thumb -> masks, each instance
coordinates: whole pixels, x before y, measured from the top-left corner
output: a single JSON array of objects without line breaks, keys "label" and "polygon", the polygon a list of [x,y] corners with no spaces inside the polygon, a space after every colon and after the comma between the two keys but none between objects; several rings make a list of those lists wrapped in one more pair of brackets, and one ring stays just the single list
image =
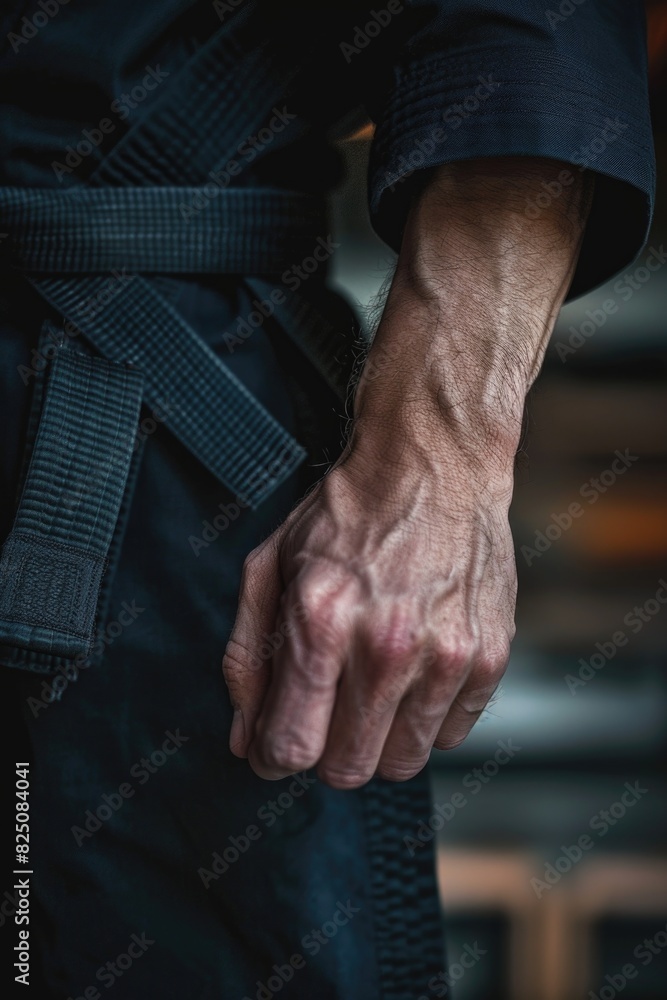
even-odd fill
[{"label": "thumb", "polygon": [[274,630],[280,603],[282,587],[278,561],[278,553],[281,534],[280,530],[248,555],[244,564],[236,620],[224,654],[222,665],[223,674],[234,710],[234,716],[230,733],[230,749],[237,757],[246,757],[265,695],[270,683],[273,652],[269,637]]}]

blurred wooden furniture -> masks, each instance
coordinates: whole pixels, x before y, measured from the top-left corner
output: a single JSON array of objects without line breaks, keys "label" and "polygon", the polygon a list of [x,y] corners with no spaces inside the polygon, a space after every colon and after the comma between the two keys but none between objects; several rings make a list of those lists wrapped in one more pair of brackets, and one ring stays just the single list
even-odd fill
[{"label": "blurred wooden furniture", "polygon": [[[568,890],[567,906],[561,909],[559,916],[568,923],[568,930],[559,934],[568,942],[572,976],[571,993],[554,994],[549,1000],[570,1000],[574,996],[586,996],[594,973],[595,927],[601,920],[612,917],[655,917],[657,923],[667,913],[667,861],[608,855],[589,858],[588,863],[573,873],[573,880]],[[632,951],[639,941],[628,941],[628,954],[619,955],[619,967],[628,962],[633,962]]]},{"label": "blurred wooden furniture", "polygon": [[[510,926],[509,983],[508,990],[511,1000],[581,1000],[588,996],[594,964],[594,936],[596,923],[611,916],[662,917],[667,913],[667,860],[608,854],[587,858],[538,899],[530,883],[532,877],[543,878],[544,869],[537,857],[517,852],[449,850],[441,848],[438,853],[438,875],[444,912],[455,917],[457,913],[503,914]],[[631,953],[618,964],[631,960]]]},{"label": "blurred wooden furniture", "polygon": [[530,885],[530,880],[536,873],[537,866],[534,859],[516,852],[490,852],[455,850],[439,850],[438,855],[438,878],[441,891],[442,904],[446,914],[464,913],[500,913],[508,919],[510,927],[509,989],[512,1000],[542,1000],[539,990],[540,916],[540,903]]}]

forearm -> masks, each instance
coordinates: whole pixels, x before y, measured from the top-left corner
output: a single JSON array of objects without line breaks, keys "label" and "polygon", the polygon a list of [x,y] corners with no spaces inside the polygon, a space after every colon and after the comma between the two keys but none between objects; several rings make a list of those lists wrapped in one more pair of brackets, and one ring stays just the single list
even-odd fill
[{"label": "forearm", "polygon": [[[375,773],[397,781],[410,777],[424,766],[432,747],[451,748],[463,740],[499,683],[509,657],[516,588],[514,550],[507,517],[526,392],[538,372],[548,337],[574,268],[585,222],[588,194],[580,178],[536,220],[524,215],[525,205],[562,166],[548,161],[492,160],[444,167],[433,177],[412,210],[386,308],[356,392],[352,436],[340,460],[278,530],[247,559],[239,614],[223,665],[237,713],[230,743],[263,777],[277,777],[318,764],[319,777],[338,788],[359,787]],[[265,670],[256,649],[278,620],[290,626],[289,637]]]},{"label": "forearm", "polygon": [[561,162],[525,158],[501,158],[443,165],[434,175],[411,210],[387,304],[355,396],[354,446],[381,450],[392,462],[405,462],[424,447],[444,449],[449,455],[462,449],[469,456],[484,460],[486,470],[511,473],[520,436],[525,396],[539,370],[551,332],[574,271],[591,198],[592,176],[582,173],[535,219],[525,215],[525,206],[564,168]]}]

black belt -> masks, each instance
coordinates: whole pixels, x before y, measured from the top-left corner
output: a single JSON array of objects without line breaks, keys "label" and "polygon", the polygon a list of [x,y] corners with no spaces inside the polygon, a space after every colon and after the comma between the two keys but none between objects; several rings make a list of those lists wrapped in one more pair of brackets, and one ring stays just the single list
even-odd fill
[{"label": "black belt", "polygon": [[[214,190],[208,179],[238,154],[239,145],[274,114],[299,66],[299,47],[264,51],[245,36],[249,16],[241,9],[201,48],[172,80],[147,114],[117,144],[83,185],[60,191],[0,188],[0,227],[9,233],[9,254],[36,291],[91,344],[101,363],[93,365],[81,339],[62,338],[46,382],[46,400],[35,444],[41,462],[30,465],[14,526],[0,561],[0,636],[9,648],[0,661],[39,670],[52,670],[57,657],[71,659],[89,651],[103,618],[100,602],[106,578],[102,570],[120,532],[120,515],[134,453],[127,441],[111,450],[110,440],[128,413],[135,419],[140,401],[155,407],[168,400],[164,424],[225,486],[252,508],[263,501],[304,459],[305,451],[272,417],[164,297],[158,275],[170,271],[238,273],[259,294],[271,288],[270,275],[301,261],[312,249],[323,214],[317,200],[290,192],[243,189]],[[350,331],[334,330],[306,299],[291,291],[273,314],[342,400],[352,365]],[[49,461],[49,449],[56,441],[53,418],[64,375],[86,400],[85,425],[100,430],[82,444],[81,414],[63,429],[75,453],[74,467],[84,467],[94,453],[109,457],[109,480],[98,477],[85,501],[66,509],[59,503],[68,463]],[[90,531],[91,510],[106,508],[105,535]],[[40,516],[26,519],[25,503],[36,495]],[[68,594],[75,579],[79,590],[78,614]],[[110,292],[108,268],[121,274]],[[299,138],[297,119],[288,125]]]},{"label": "black belt", "polygon": [[321,199],[294,192],[270,189],[223,189],[211,183],[203,187],[72,188],[68,190],[0,188],[0,219],[9,236],[7,250],[12,265],[28,273],[95,274],[116,270],[150,274],[173,273],[247,275],[277,274],[312,253],[316,238],[325,234],[325,217]]}]

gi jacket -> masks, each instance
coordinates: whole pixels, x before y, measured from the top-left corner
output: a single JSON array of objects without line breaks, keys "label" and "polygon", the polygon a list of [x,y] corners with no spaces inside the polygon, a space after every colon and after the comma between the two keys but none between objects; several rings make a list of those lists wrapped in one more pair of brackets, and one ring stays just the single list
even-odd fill
[{"label": "gi jacket", "polygon": [[233,622],[243,560],[277,525],[340,448],[339,421],[353,318],[325,284],[327,262],[337,249],[322,207],[342,168],[331,141],[370,116],[375,124],[369,181],[370,216],[380,235],[398,249],[409,200],[431,166],[478,156],[526,155],[564,160],[559,178],[525,208],[533,218],[584,168],[596,171],[595,197],[571,293],[591,288],[631,262],[645,242],[653,196],[653,158],[647,106],[642,13],[632,0],[553,0],[438,0],[363,4],[163,0],[5,0],[0,19],[0,246],[0,414],[6,434],[0,457],[0,664],[16,669],[14,717],[23,717],[32,768],[31,927],[47,996],[95,996],[112,985],[116,996],[220,1000],[280,996],[320,1000],[395,1000],[443,995],[448,988],[434,876],[433,839],[446,820],[431,804],[426,772],[400,785],[376,779],[354,793],[331,790],[307,774],[273,784],[262,781],[227,749],[231,711],[219,667]]},{"label": "gi jacket", "polygon": [[[240,137],[234,186],[262,181],[322,194],[337,177],[335,161],[325,147],[330,125],[361,104],[376,124],[369,188],[370,215],[381,236],[398,247],[410,191],[424,168],[477,156],[523,155],[564,160],[573,172],[589,168],[598,174],[594,204],[571,293],[576,295],[611,277],[639,254],[650,220],[655,177],[646,89],[645,27],[641,4],[635,0],[483,0],[392,0],[388,4],[267,2],[166,0],[159,4],[138,4],[132,0],[89,0],[83,13],[71,0],[10,0],[3,4],[0,69],[3,117],[0,129],[0,184],[60,187],[83,182],[103,155],[143,114],[191,53],[218,28],[246,16],[245,44],[269,49],[288,45],[303,68],[287,86],[273,138]],[[219,66],[233,87],[234,64]],[[67,148],[83,149],[66,160]]]}]

